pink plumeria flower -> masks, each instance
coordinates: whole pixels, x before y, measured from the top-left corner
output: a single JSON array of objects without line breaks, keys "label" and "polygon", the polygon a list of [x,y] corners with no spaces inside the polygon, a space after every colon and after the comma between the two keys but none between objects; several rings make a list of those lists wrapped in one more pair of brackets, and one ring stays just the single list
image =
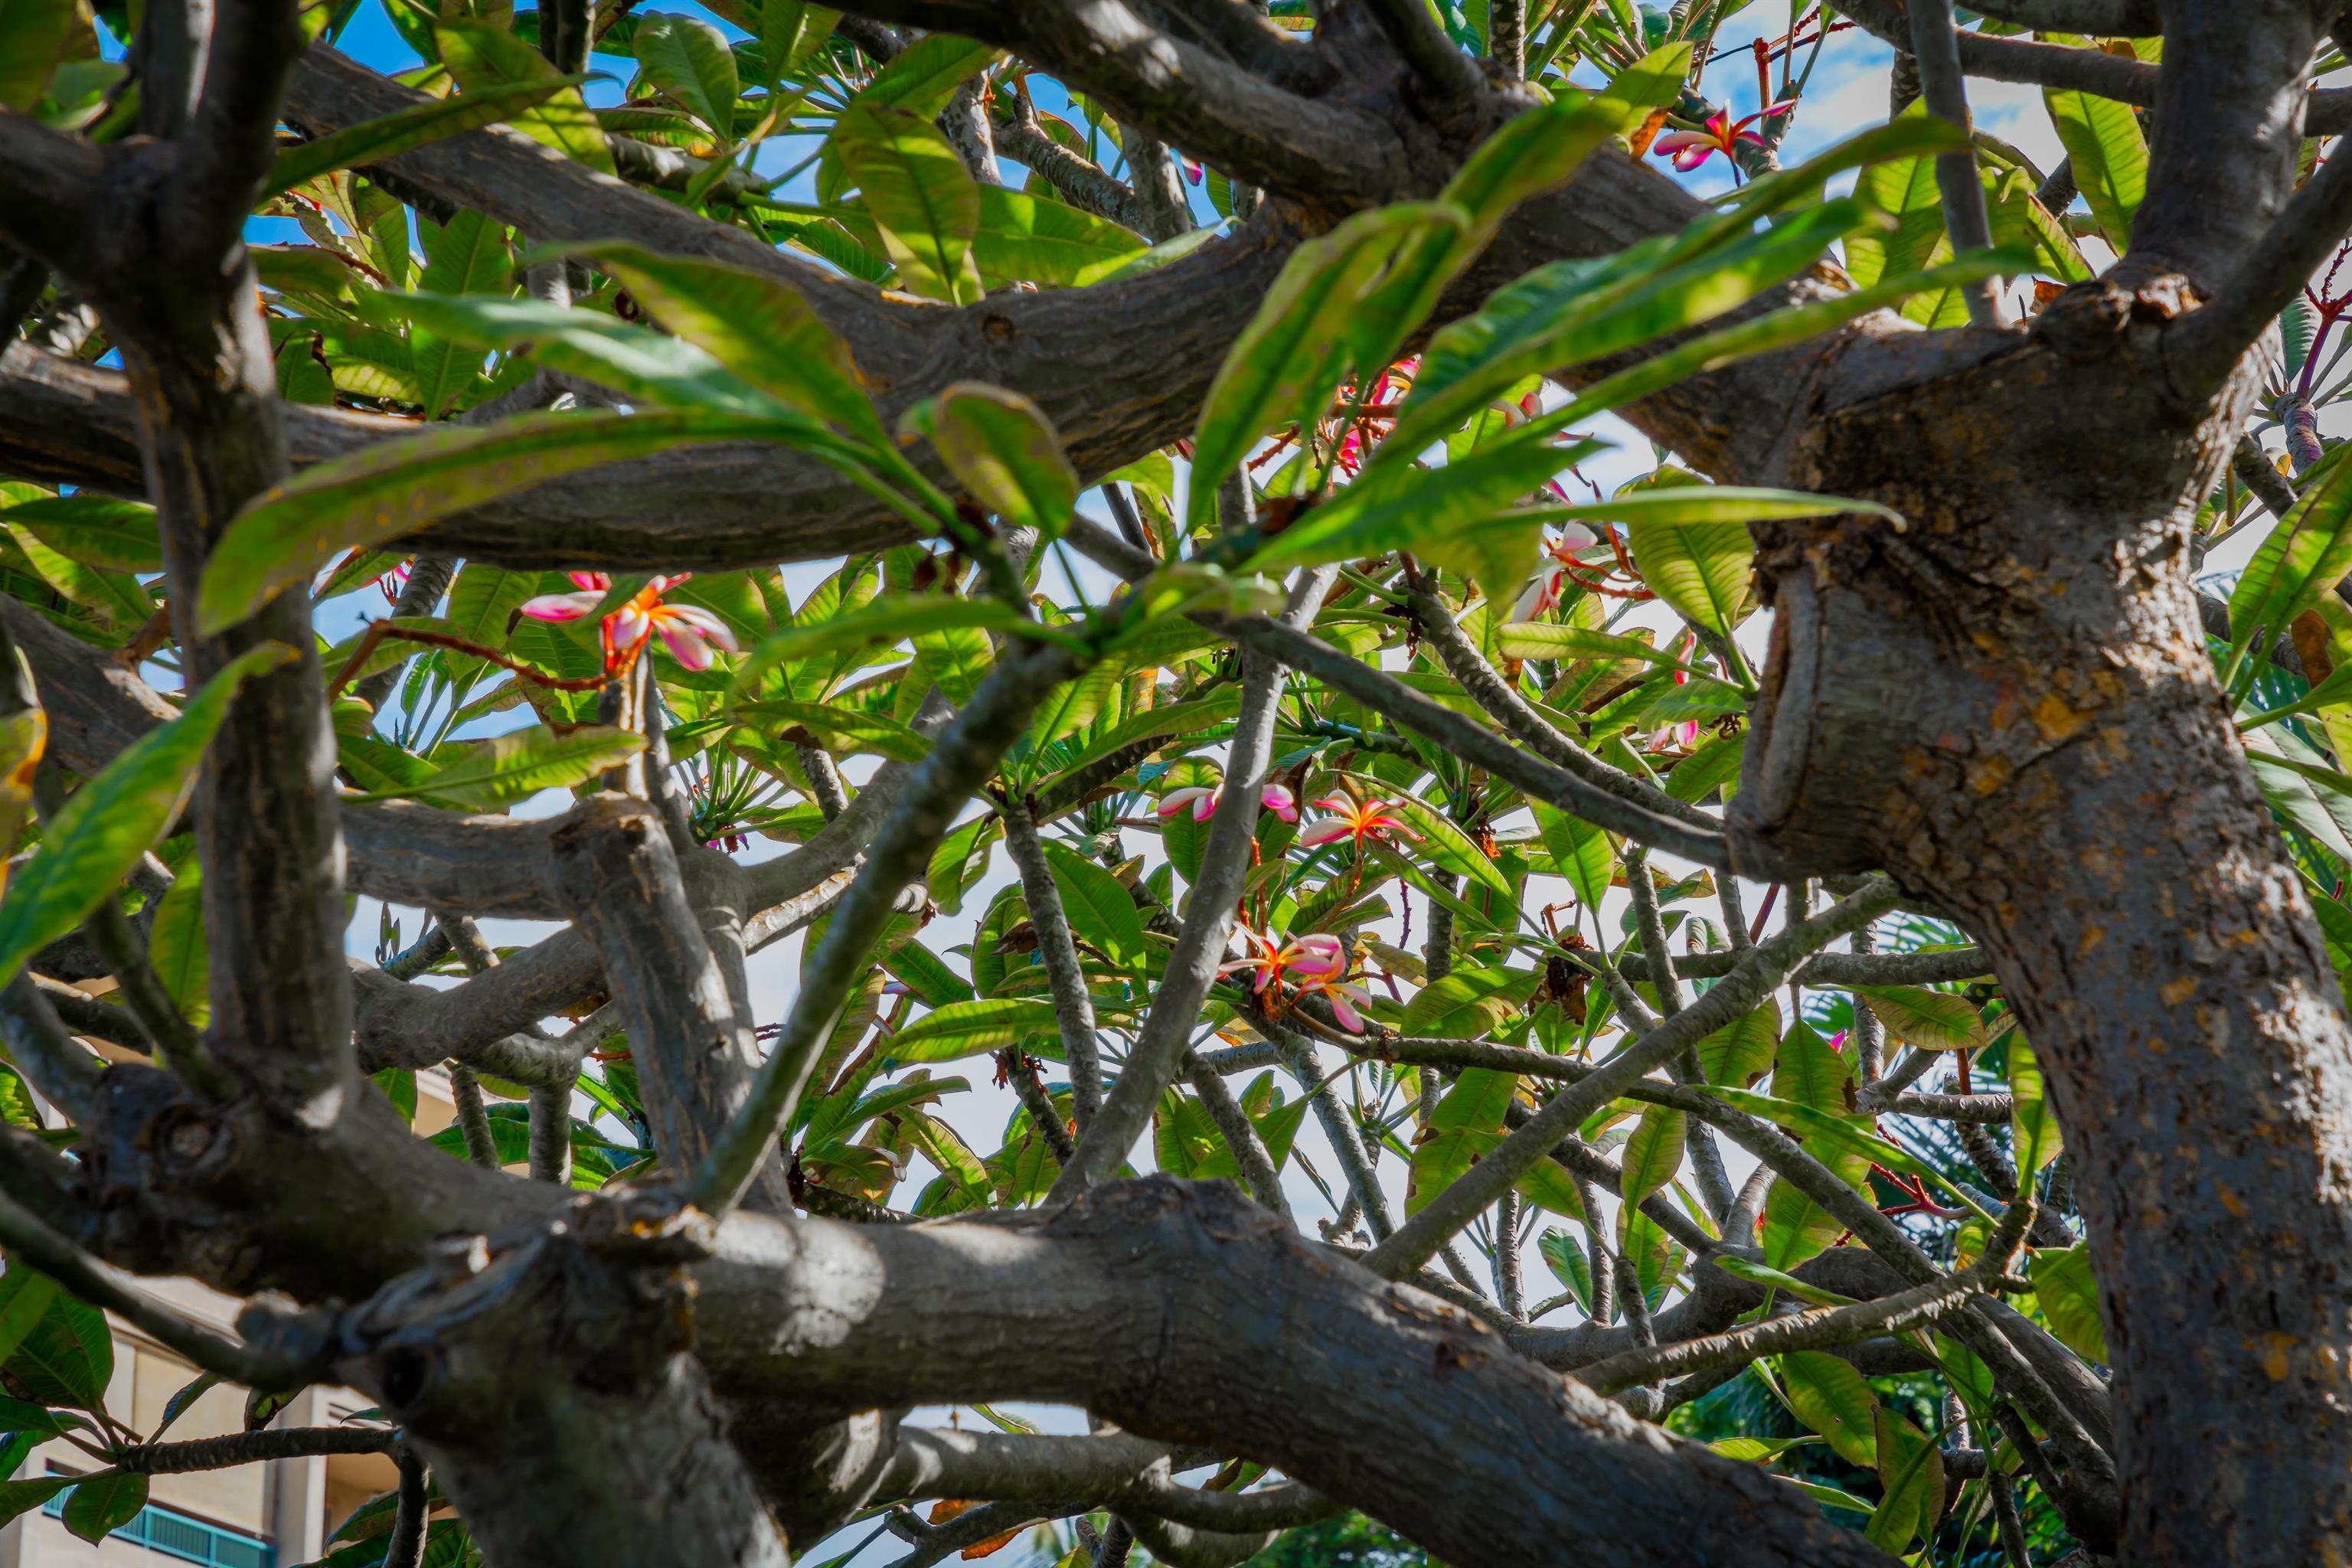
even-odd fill
[{"label": "pink plumeria flower", "polygon": [[1318,932],[1281,943],[1244,925],[1236,930],[1252,954],[1220,966],[1220,974],[1254,969],[1253,993],[1262,994],[1287,974],[1316,980],[1345,973],[1346,952],[1337,937]]},{"label": "pink plumeria flower", "polygon": [[1372,997],[1362,986],[1333,977],[1316,981],[1300,986],[1301,996],[1311,992],[1323,996],[1330,1006],[1339,1024],[1350,1034],[1363,1034],[1367,1027],[1366,1020],[1359,1008],[1370,1005]]},{"label": "pink plumeria flower", "polygon": [[1318,807],[1334,815],[1319,817],[1305,826],[1297,839],[1301,847],[1312,847],[1344,838],[1355,840],[1360,848],[1367,838],[1403,838],[1418,841],[1420,836],[1391,809],[1392,803],[1381,799],[1360,805],[1343,795],[1331,795],[1316,802]]},{"label": "pink plumeria flower", "polygon": [[[733,634],[714,614],[695,605],[664,604],[663,592],[688,580],[689,573],[653,578],[615,613],[606,616],[601,628],[606,668],[614,671],[628,665],[656,633],[680,667],[698,673],[711,667],[714,647],[731,654],[740,650]],[[522,613],[548,622],[570,622],[592,614],[612,590],[611,577],[601,572],[569,573],[578,591],[538,596],[520,606]]]},{"label": "pink plumeria flower", "polygon": [[[1164,817],[1175,816],[1189,807],[1195,821],[1206,821],[1213,816],[1222,794],[1222,786],[1190,786],[1171,791],[1162,796],[1157,808],[1157,815]],[[1261,793],[1262,805],[1287,822],[1296,822],[1297,816],[1294,796],[1288,789],[1279,784],[1267,784]]]},{"label": "pink plumeria flower", "polygon": [[1564,524],[1558,541],[1547,548],[1546,553],[1549,558],[1534,575],[1513,605],[1511,621],[1531,621],[1557,607],[1562,599],[1569,576],[1568,567],[1575,563],[1577,552],[1598,543],[1598,536],[1590,529],[1578,523]]},{"label": "pink plumeria flower", "polygon": [[1703,130],[1674,132],[1657,138],[1653,150],[1660,156],[1672,155],[1675,170],[1685,173],[1697,169],[1717,151],[1731,158],[1741,142],[1763,148],[1768,144],[1763,137],[1747,128],[1756,123],[1784,113],[1795,106],[1793,98],[1769,106],[1758,112],[1733,122],[1727,109],[1719,110],[1706,121]]},{"label": "pink plumeria flower", "polygon": [[[1687,720],[1661,727],[1651,735],[1648,749],[1654,752],[1673,748],[1687,751],[1696,745],[1700,728],[1696,720]],[[1674,684],[1677,686],[1687,685],[1689,679],[1687,671],[1678,669],[1674,672]]]},{"label": "pink plumeria flower", "polygon": [[1180,154],[1180,159],[1185,177],[1190,184],[1198,186],[1202,183],[1204,173],[1202,165],[1193,159]]}]

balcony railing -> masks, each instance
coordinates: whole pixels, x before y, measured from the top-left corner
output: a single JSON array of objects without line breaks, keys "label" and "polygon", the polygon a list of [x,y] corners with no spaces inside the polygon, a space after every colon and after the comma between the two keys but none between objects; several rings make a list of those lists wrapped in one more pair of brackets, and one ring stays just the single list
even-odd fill
[{"label": "balcony railing", "polygon": [[[278,1568],[275,1550],[268,1542],[247,1534],[222,1528],[171,1509],[151,1504],[110,1538],[137,1543],[164,1556],[209,1568]],[[66,1502],[65,1494],[49,1500],[42,1510],[51,1517],[62,1516]]]}]

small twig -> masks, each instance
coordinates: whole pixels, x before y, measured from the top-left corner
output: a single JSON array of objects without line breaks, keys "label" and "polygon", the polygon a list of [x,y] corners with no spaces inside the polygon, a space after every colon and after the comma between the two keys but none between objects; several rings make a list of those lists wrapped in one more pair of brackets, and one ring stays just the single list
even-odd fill
[{"label": "small twig", "polygon": [[[1928,112],[1967,131],[1970,123],[1951,0],[1909,0],[1908,8],[1914,53]],[[1953,251],[1962,253],[1990,247],[1991,240],[1989,219],[1972,146],[1937,157],[1936,173]],[[1971,323],[1983,328],[2005,325],[1992,279],[1961,286]]]}]

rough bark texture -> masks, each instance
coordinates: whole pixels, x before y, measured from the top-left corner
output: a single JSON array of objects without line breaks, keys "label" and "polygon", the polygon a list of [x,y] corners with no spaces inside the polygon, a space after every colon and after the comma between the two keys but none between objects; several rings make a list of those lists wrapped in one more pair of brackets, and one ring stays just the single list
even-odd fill
[{"label": "rough bark texture", "polygon": [[1736,858],[1751,876],[1884,868],[1980,935],[2050,1075],[2073,1149],[2114,1359],[2126,1563],[2324,1562],[2352,1527],[2352,1420],[2341,1387],[2352,1335],[2351,1036],[2325,949],[2228,720],[2187,581],[2186,523],[2236,439],[2244,382],[2208,402],[2175,398],[2161,374],[2166,301],[2093,285],[2077,289],[2027,333],[1984,337],[1974,368],[1826,410],[1809,429],[1790,468],[1794,483],[1881,500],[1906,513],[1906,533],[1860,521],[1769,530],[1760,563],[1777,616],[1767,689],[1732,818]]}]

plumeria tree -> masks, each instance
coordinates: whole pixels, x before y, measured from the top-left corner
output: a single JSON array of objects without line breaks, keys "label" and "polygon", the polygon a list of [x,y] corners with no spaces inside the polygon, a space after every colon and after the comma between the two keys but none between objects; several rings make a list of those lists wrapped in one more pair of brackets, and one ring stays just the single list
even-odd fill
[{"label": "plumeria tree", "polygon": [[[1452,1563],[2312,1564],[2352,1539],[2352,1051],[2337,972],[2350,962],[2352,468],[2321,432],[2341,355],[2352,108],[2332,0],[1900,0],[1799,4],[1363,0],[711,0],[716,18],[594,0],[368,0],[416,61],[386,76],[339,52],[353,0],[0,4],[0,826],[14,854],[0,906],[0,1378],[10,1454],[62,1439],[88,1468],[0,1483],[0,1513],[50,1503],[93,1540],[136,1516],[151,1474],[335,1451],[393,1454],[402,1484],[341,1525],[334,1563],[772,1564],[821,1550],[922,1565],[1050,1524],[1064,1564],[1230,1564],[1359,1511]],[[253,1393],[253,1435],[188,1442],[106,1408],[101,1308]],[[1894,45],[1887,116],[1790,139],[1822,58]],[[1968,124],[1970,79],[2037,85],[2066,157],[2051,169]],[[381,1407],[353,1428],[268,1426],[286,1394],[356,1384]],[[181,1317],[134,1277],[191,1275],[246,1303],[232,1334]],[[418,1136],[416,1074],[446,1068],[457,1124]]]}]

